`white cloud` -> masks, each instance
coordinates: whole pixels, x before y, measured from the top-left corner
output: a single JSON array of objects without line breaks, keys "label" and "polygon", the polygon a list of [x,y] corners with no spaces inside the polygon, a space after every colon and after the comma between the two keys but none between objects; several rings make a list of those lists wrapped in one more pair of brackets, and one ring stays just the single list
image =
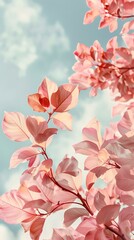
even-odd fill
[{"label": "white cloud", "polygon": [[18,0],[13,0],[8,4],[7,4],[4,17],[6,27],[11,28],[13,29],[11,30],[16,30],[17,27],[19,31],[19,28],[20,24],[27,25],[27,24],[31,24],[31,21],[36,22],[38,19],[38,17],[41,13],[41,9],[39,5],[35,4],[28,4],[26,0],[22,0],[16,1]]},{"label": "white cloud", "polygon": [[21,73],[25,73],[28,67],[33,63],[44,53],[44,55],[52,53],[58,49],[58,52],[65,51],[69,51],[69,40],[62,25],[58,22],[51,24],[47,21],[43,14],[41,6],[33,1],[28,2],[27,0],[10,0],[10,2],[6,4],[3,13],[3,24],[4,30],[1,34],[0,45],[0,53],[5,61],[10,62],[19,68]]},{"label": "white cloud", "polygon": [[45,51],[47,51],[49,53],[53,51],[55,49],[53,48],[58,48],[58,51],[65,50],[63,51],[68,51],[69,49],[69,41],[67,37],[66,36],[64,29],[60,23],[58,22],[57,21],[54,25],[48,26],[47,30],[46,28],[45,39],[44,45]]},{"label": "white cloud", "polygon": [[10,174],[6,180],[5,183],[4,188],[5,186],[5,191],[10,191],[12,189],[18,189],[18,188],[20,184],[20,178],[22,171],[20,172],[18,169],[17,171],[13,170],[12,174],[11,172]]},{"label": "white cloud", "polygon": [[54,81],[61,82],[62,82],[62,83],[67,81],[68,75],[68,68],[63,65],[63,63],[56,61],[58,62],[52,62],[54,63],[50,66],[50,70],[48,71],[47,76]]},{"label": "white cloud", "polygon": [[10,240],[8,239],[13,240],[15,239],[15,237],[11,230],[4,224],[0,224],[0,234],[3,240]]},{"label": "white cloud", "polygon": [[25,240],[23,239],[27,240],[31,240],[29,233],[30,232],[26,232],[26,234],[22,228],[21,228],[18,232],[16,240]]},{"label": "white cloud", "polygon": [[0,0],[0,7],[4,7],[5,5],[4,0]]},{"label": "white cloud", "polygon": [[[62,210],[58,212],[56,212],[48,217],[45,223],[42,234],[41,235],[41,240],[46,240],[50,239],[53,231],[53,228],[59,228],[63,227],[64,211]],[[58,222],[57,220],[58,218]]]}]

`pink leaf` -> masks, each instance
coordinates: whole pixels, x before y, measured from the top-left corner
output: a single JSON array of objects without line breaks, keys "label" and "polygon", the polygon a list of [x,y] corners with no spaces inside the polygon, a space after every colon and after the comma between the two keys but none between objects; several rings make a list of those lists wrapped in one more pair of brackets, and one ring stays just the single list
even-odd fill
[{"label": "pink leaf", "polygon": [[91,232],[95,232],[97,228],[97,226],[96,219],[92,217],[89,218],[85,217],[84,216],[83,221],[81,221],[76,230],[85,236],[86,236],[86,235],[89,231],[90,229]]},{"label": "pink leaf", "polygon": [[121,114],[126,107],[126,104],[118,104],[114,106],[113,105],[112,111],[112,115],[113,117],[117,115]]},{"label": "pink leaf", "polygon": [[124,167],[123,165],[116,176],[116,180],[117,186],[121,189],[125,191],[130,191],[134,189],[134,170],[133,166],[129,165],[124,165]]},{"label": "pink leaf", "polygon": [[99,13],[97,8],[95,11],[95,9],[91,11],[88,11],[85,15],[84,20],[84,24],[89,24],[93,22],[94,20],[98,15]]},{"label": "pink leaf", "polygon": [[37,157],[39,153],[39,152],[36,148],[30,147],[25,147],[23,148],[22,148],[14,152],[10,160],[10,168],[14,168],[21,163],[27,161],[32,161],[32,164],[35,160],[36,162]]},{"label": "pink leaf", "polygon": [[66,173],[73,176],[77,176],[79,173],[78,165],[78,161],[73,157],[71,158],[65,157],[62,161],[58,166],[57,170],[56,171],[57,174],[62,173]]},{"label": "pink leaf", "polygon": [[36,144],[40,143],[38,144],[45,142],[53,135],[57,133],[57,129],[55,128],[48,128],[47,122],[44,118],[35,116],[30,117],[30,115],[26,120],[27,128],[28,126],[29,131],[33,137],[34,140]]},{"label": "pink leaf", "polygon": [[26,124],[26,120],[23,114],[22,114],[18,112],[6,112],[4,116],[3,123],[2,122],[3,131],[10,139],[16,141],[20,142],[21,141],[25,141],[29,139],[29,136],[30,134],[27,128]]},{"label": "pink leaf", "polygon": [[100,122],[95,119],[92,119],[85,128],[84,127],[82,132],[84,137],[84,140],[89,140],[94,143],[99,147],[101,146],[102,142],[101,131],[100,126]]},{"label": "pink leaf", "polygon": [[105,206],[101,209],[97,215],[96,220],[98,224],[106,224],[110,221],[114,219],[118,216],[120,208],[120,205],[109,205]]},{"label": "pink leaf", "polygon": [[130,222],[131,226],[131,230],[134,230],[134,206],[131,206],[127,207],[121,210],[121,211],[119,215],[119,221],[120,223],[125,221],[128,220]]},{"label": "pink leaf", "polygon": [[94,200],[94,204],[97,210],[99,210],[105,206],[106,204],[105,200],[105,196],[100,192],[98,191],[95,195]]},{"label": "pink leaf", "polygon": [[87,210],[83,208],[72,208],[67,210],[66,210],[64,214],[64,224],[67,228],[69,226],[74,222],[80,217],[84,216],[88,216],[89,214]]},{"label": "pink leaf", "polygon": [[39,167],[39,171],[44,171],[42,172],[46,171],[44,172],[49,172],[52,167],[53,164],[52,159],[47,159],[42,162],[41,163]]},{"label": "pink leaf", "polygon": [[50,102],[51,103],[50,99],[51,101],[51,98],[52,94],[58,90],[58,88],[56,84],[57,83],[55,83],[47,78],[45,78],[42,82],[40,86],[39,85],[38,93],[42,95],[40,96],[47,98]]},{"label": "pink leaf", "polygon": [[49,128],[45,130],[44,133],[42,133],[38,134],[35,138],[35,140],[37,143],[41,143],[48,140],[52,135],[57,134],[57,131],[59,131],[55,128]]},{"label": "pink leaf", "polygon": [[27,127],[29,131],[34,138],[37,138],[35,137],[39,135],[37,134],[40,134],[44,132],[48,127],[47,122],[43,117],[32,116],[28,116],[30,117],[27,117],[26,121]]},{"label": "pink leaf", "polygon": [[52,94],[51,101],[52,105],[55,107],[54,111],[57,112],[62,112],[67,111],[71,109],[76,106],[78,99],[79,91],[77,86],[72,84],[63,84],[65,85],[61,85],[58,89],[58,91]]},{"label": "pink leaf", "polygon": [[62,112],[64,113],[57,113],[56,115],[52,116],[53,121],[56,126],[64,130],[64,129],[71,130],[72,130],[72,118],[71,114],[67,112]]},{"label": "pink leaf", "polygon": [[70,227],[68,228],[63,229],[61,228],[57,229],[53,229],[53,234],[50,240],[66,240],[64,239],[69,240],[75,240],[73,239],[77,240],[75,239],[80,240],[84,240],[83,236],[72,228]]}]

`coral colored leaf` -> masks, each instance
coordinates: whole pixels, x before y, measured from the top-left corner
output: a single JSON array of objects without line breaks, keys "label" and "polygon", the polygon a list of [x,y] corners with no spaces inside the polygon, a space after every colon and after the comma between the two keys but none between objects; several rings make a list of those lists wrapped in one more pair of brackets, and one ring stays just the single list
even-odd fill
[{"label": "coral colored leaf", "polygon": [[48,108],[50,105],[49,99],[45,97],[41,98],[39,100],[42,106]]},{"label": "coral colored leaf", "polygon": [[88,216],[89,214],[87,210],[83,208],[72,208],[67,210],[66,210],[64,214],[64,224],[67,228],[69,226],[74,222],[80,217],[84,216]]},{"label": "coral colored leaf", "polygon": [[27,219],[27,220],[31,218],[36,216],[35,211],[31,209],[26,211],[27,210],[23,210],[23,207],[25,203],[19,196],[16,190],[12,190],[11,192],[7,193],[6,193],[0,197],[0,219],[4,220],[6,222],[12,224],[16,224],[20,223],[25,220]]},{"label": "coral colored leaf", "polygon": [[3,131],[7,136],[9,138],[12,140],[17,141],[19,142],[28,140],[29,138],[30,133],[29,132],[26,125],[26,121],[24,115],[18,112],[5,112],[5,113],[2,125]]},{"label": "coral colored leaf", "polygon": [[31,239],[38,240],[40,239],[40,236],[42,232],[45,221],[45,219],[43,218],[38,218],[31,224],[30,229],[30,233]]},{"label": "coral colored leaf", "polygon": [[34,111],[41,112],[45,112],[46,110],[43,104],[42,103],[41,97],[39,93],[34,93],[36,94],[29,95],[28,98],[28,103],[32,108]]},{"label": "coral colored leaf", "polygon": [[117,186],[121,189],[125,191],[130,191],[134,189],[134,170],[133,166],[129,165],[124,165],[124,167],[123,165],[116,176],[116,180]]},{"label": "coral colored leaf", "polygon": [[118,216],[120,208],[120,205],[114,204],[116,205],[109,205],[105,206],[101,209],[97,215],[96,220],[98,224],[105,224],[114,219]]},{"label": "coral colored leaf", "polygon": [[37,157],[39,153],[39,152],[36,148],[30,147],[26,147],[22,148],[14,152],[10,160],[10,168],[14,168],[21,163],[25,162],[26,161],[31,161],[33,163],[35,160],[36,162]]},{"label": "coral colored leaf", "polygon": [[79,91],[77,86],[72,84],[65,84],[63,85],[62,85],[58,88],[57,92],[53,93],[51,98],[51,102],[54,107],[55,107],[54,111],[57,112],[62,112],[67,111],[71,109],[76,106],[78,99]]},{"label": "coral colored leaf", "polygon": [[90,189],[95,182],[97,178],[96,177],[94,173],[93,172],[89,172],[86,178],[86,184],[88,191]]},{"label": "coral colored leaf", "polygon": [[67,112],[62,112],[64,113],[57,113],[56,115],[52,116],[53,122],[56,126],[64,130],[64,129],[71,130],[72,130],[72,118],[71,114]]}]

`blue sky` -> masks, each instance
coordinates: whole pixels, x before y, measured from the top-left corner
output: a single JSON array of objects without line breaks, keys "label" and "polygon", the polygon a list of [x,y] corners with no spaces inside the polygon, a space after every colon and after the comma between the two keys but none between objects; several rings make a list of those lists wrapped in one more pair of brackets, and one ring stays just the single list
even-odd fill
[{"label": "blue sky", "polygon": [[[108,29],[98,30],[98,20],[87,26],[83,25],[84,14],[88,9],[84,0],[75,0],[71,1],[59,0],[37,0],[0,0],[0,51],[0,79],[1,83],[0,92],[0,122],[2,122],[4,111],[16,111],[21,112],[25,115],[35,115],[26,102],[28,94],[34,93],[45,76],[49,77],[51,80],[56,81],[59,85],[68,81],[68,77],[73,73],[72,66],[75,61],[73,53],[78,42],[86,44],[90,46],[97,38],[104,47],[110,37],[117,33],[110,34]],[[63,157],[65,153],[73,154],[72,144],[81,140],[81,132],[82,126],[85,126],[91,118],[96,116],[101,122],[103,127],[110,121],[110,115],[112,103],[108,91],[101,94],[94,98],[88,98],[88,91],[80,96],[79,105],[73,113],[74,117],[73,132],[61,133],[56,138],[49,151],[52,157],[55,157],[55,152],[60,150],[60,154],[57,158],[57,163]],[[15,187],[18,180],[20,171],[22,171],[22,167],[11,170],[8,169],[10,158],[14,151],[23,146],[23,144],[11,142],[3,133],[0,127],[1,156],[0,163],[1,167],[0,180],[2,183],[0,187],[0,193]],[[19,240],[24,239],[22,232],[18,232],[17,238],[13,235],[16,230],[14,228],[8,229],[4,224],[0,225],[0,231],[3,231],[4,240],[11,239]]]}]

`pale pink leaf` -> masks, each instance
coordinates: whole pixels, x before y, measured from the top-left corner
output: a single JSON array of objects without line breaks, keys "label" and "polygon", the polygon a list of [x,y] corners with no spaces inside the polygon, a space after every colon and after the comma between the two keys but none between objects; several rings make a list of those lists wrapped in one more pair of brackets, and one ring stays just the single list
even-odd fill
[{"label": "pale pink leaf", "polygon": [[127,33],[131,30],[134,30],[134,20],[127,22],[124,24],[122,29],[120,33],[122,34],[126,34]]},{"label": "pale pink leaf", "polygon": [[71,114],[67,112],[62,112],[64,113],[57,113],[56,115],[52,116],[53,122],[55,125],[63,130],[65,129],[70,130],[72,130],[72,118]]},{"label": "pale pink leaf", "polygon": [[11,192],[7,193],[6,193],[0,197],[0,219],[1,219],[8,223],[12,224],[16,224],[20,223],[25,220],[28,219],[35,217],[36,215],[35,211],[31,209],[25,210],[23,210],[23,207],[25,203],[19,196],[16,190],[12,190]]},{"label": "pale pink leaf", "polygon": [[85,24],[89,24],[93,22],[94,20],[98,15],[99,14],[98,9],[93,9],[95,10],[88,11],[85,15],[83,23]]},{"label": "pale pink leaf", "polygon": [[57,229],[53,229],[53,234],[50,240],[73,240],[75,239],[80,240],[84,240],[83,236],[72,228],[73,227],[69,227],[64,229],[61,228]]},{"label": "pale pink leaf", "polygon": [[30,147],[24,147],[14,152],[10,160],[10,168],[14,168],[21,163],[26,162],[24,161],[28,161],[30,162],[31,160],[32,164],[37,159],[39,152],[36,148]]},{"label": "pale pink leaf", "polygon": [[84,155],[88,155],[92,153],[96,154],[99,150],[98,146],[94,143],[90,141],[83,141],[81,142],[72,146],[74,147],[76,153],[79,153]]},{"label": "pale pink leaf", "polygon": [[51,210],[52,204],[51,202],[46,202],[42,199],[38,199],[36,200],[32,200],[26,203],[23,208],[25,209],[30,208],[37,209],[41,209],[45,212],[43,213],[48,212]]},{"label": "pale pink leaf", "polygon": [[66,210],[64,214],[64,225],[67,227],[71,225],[73,223],[80,217],[84,216],[88,216],[89,214],[87,210],[83,208],[72,208],[67,210]]},{"label": "pale pink leaf", "polygon": [[98,224],[106,224],[110,221],[114,219],[118,216],[120,208],[120,205],[116,204],[114,205],[109,205],[105,206],[101,209],[97,215],[96,220]]},{"label": "pale pink leaf", "polygon": [[84,127],[82,131],[84,138],[84,140],[89,140],[94,143],[99,147],[100,147],[102,143],[101,130],[100,126],[100,122],[95,119],[92,119],[85,128]]},{"label": "pale pink leaf", "polygon": [[112,115],[113,117],[122,113],[126,107],[126,104],[118,104],[114,106],[113,105],[112,111]]},{"label": "pale pink leaf", "polygon": [[29,136],[30,134],[27,128],[26,124],[26,120],[23,114],[18,112],[5,112],[5,113],[2,125],[3,131],[7,136],[9,138],[12,140],[20,142],[21,141],[25,141],[29,139]]}]

